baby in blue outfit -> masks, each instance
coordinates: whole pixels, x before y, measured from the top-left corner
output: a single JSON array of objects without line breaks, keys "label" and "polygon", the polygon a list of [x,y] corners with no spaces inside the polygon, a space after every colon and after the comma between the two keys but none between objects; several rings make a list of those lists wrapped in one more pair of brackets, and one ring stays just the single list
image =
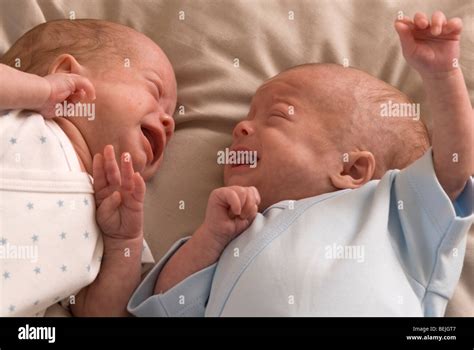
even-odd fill
[{"label": "baby in blue outfit", "polygon": [[472,108],[458,61],[462,21],[457,18],[447,20],[439,10],[429,19],[419,12],[413,19],[398,19],[395,23],[406,61],[421,74],[433,125],[431,148],[425,127],[419,119],[419,109],[401,92],[361,71],[332,64],[307,64],[284,71],[263,84],[254,96],[248,116],[234,128],[231,150],[236,153],[257,152],[256,165],[241,161],[226,165],[224,173],[226,187],[214,190],[210,195],[205,220],[192,236],[176,243],[136,290],[129,303],[128,310],[138,316],[442,316],[461,273],[467,232],[473,220],[473,184],[470,177],[473,172],[473,119]]}]

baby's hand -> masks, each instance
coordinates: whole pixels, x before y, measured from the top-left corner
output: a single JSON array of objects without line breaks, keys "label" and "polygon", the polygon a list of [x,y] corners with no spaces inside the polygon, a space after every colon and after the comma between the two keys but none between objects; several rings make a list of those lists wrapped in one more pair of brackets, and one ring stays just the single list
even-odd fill
[{"label": "baby's hand", "polygon": [[49,84],[50,88],[50,94],[48,100],[37,110],[47,119],[55,117],[55,107],[57,103],[62,103],[66,100],[70,103],[87,102],[91,102],[95,100],[95,89],[90,80],[82,76],[76,74],[58,73],[51,74],[44,77]]},{"label": "baby's hand", "polygon": [[109,145],[104,148],[104,155],[96,154],[93,160],[93,172],[95,196],[97,209],[96,218],[99,226],[106,237],[121,239],[132,239],[143,235],[143,207],[146,187],[143,179],[138,172],[134,172],[130,153],[123,153],[121,157],[121,169],[120,171],[115,158],[113,146]]},{"label": "baby's hand", "polygon": [[413,21],[407,17],[395,21],[395,28],[399,35],[404,56],[408,63],[414,68],[423,76],[448,72],[456,69],[460,51],[460,34],[462,30],[462,22],[460,18],[453,18],[447,21],[445,16],[441,11],[437,11],[432,15],[431,24],[425,13],[416,13]]},{"label": "baby's hand", "polygon": [[228,243],[245,230],[253,221],[257,215],[260,196],[257,189],[253,187],[230,186],[216,189],[210,194],[204,222],[194,233],[191,238],[174,253],[162,269],[157,279],[154,290],[154,294],[162,294],[196,272],[213,264],[218,260]]},{"label": "baby's hand", "polygon": [[253,187],[230,186],[216,189],[211,192],[209,199],[204,222],[202,226],[203,231],[212,238],[217,245],[218,250],[223,250],[227,244],[246,229],[253,221],[258,211],[258,206],[260,203],[260,196],[257,189]]}]

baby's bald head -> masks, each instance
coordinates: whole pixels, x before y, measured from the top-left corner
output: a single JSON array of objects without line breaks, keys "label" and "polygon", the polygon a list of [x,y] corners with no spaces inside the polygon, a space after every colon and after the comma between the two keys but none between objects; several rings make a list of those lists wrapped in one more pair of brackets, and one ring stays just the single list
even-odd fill
[{"label": "baby's bald head", "polygon": [[[137,61],[139,49],[144,46],[151,46],[160,50],[151,40],[141,33],[129,27],[116,23],[101,20],[89,19],[79,19],[75,20],[56,20],[43,23],[35,27],[23,35],[5,54],[2,58],[3,63],[27,72],[37,74],[42,76],[46,75],[50,64],[57,57],[63,54],[70,54],[81,64],[97,71],[104,71],[111,68],[115,62],[124,65],[124,60]],[[14,62],[19,59],[19,68]]]},{"label": "baby's bald head", "polygon": [[402,169],[420,157],[429,148],[429,140],[427,131],[422,121],[413,117],[384,117],[381,113],[383,104],[412,104],[411,100],[399,90],[388,84],[358,69],[332,64],[307,64],[291,68],[281,73],[277,77],[290,80],[300,85],[303,98],[308,100],[308,105],[313,106],[317,119],[316,123],[319,127],[323,127],[326,134],[342,153],[355,149],[370,151],[375,155],[376,163],[375,178],[380,178],[388,169]]},{"label": "baby's bald head", "polygon": [[381,114],[381,104],[391,101],[395,103],[410,103],[409,99],[395,88],[361,71],[332,64],[307,64],[284,71],[260,86],[253,98],[247,118],[236,125],[233,134],[232,149],[245,149],[257,152],[257,166],[253,168],[241,166],[236,167],[226,166],[224,170],[224,181],[226,185],[255,186],[259,191],[262,199],[259,209],[263,209],[282,200],[306,198],[341,189],[358,188],[373,179],[380,178],[388,169],[403,168],[422,155],[428,147],[427,133],[423,124],[410,118],[384,118]]}]

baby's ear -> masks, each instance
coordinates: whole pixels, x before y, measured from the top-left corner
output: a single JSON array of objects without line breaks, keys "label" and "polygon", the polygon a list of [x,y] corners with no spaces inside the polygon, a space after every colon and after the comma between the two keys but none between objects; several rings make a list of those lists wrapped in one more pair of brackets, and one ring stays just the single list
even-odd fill
[{"label": "baby's ear", "polygon": [[343,155],[342,160],[342,169],[334,174],[330,175],[330,179],[334,187],[341,189],[355,189],[360,187],[372,179],[375,172],[375,158],[371,152],[365,151],[355,151]]},{"label": "baby's ear", "polygon": [[73,56],[69,54],[61,54],[55,58],[53,62],[49,67],[48,74],[61,73],[71,73],[81,75],[83,68]]}]

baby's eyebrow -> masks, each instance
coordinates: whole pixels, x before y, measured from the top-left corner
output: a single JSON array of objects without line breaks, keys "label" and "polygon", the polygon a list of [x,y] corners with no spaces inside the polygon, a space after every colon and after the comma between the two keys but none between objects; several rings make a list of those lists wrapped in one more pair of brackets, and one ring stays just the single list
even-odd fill
[{"label": "baby's eyebrow", "polygon": [[271,104],[274,105],[278,104],[293,105],[294,107],[296,100],[295,96],[288,96],[288,94],[284,95],[280,94],[276,95],[272,95],[271,100]]},{"label": "baby's eyebrow", "polygon": [[290,103],[290,101],[280,98],[276,101],[272,101],[270,108],[276,108],[278,109],[283,107],[285,110],[291,107],[294,109],[294,104]]},{"label": "baby's eyebrow", "polygon": [[287,103],[287,99],[284,97],[277,96],[273,96],[272,101],[272,103],[276,104],[279,103]]}]

